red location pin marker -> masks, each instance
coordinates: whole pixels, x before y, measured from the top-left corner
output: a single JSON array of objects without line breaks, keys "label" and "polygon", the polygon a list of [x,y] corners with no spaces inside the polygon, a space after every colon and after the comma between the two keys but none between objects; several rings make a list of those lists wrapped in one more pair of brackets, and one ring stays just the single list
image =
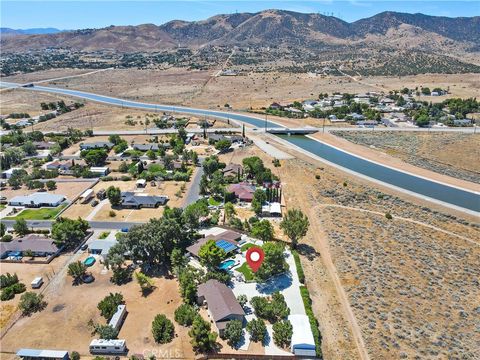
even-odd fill
[{"label": "red location pin marker", "polygon": [[261,248],[257,247],[252,247],[247,250],[246,257],[247,263],[254,273],[255,272],[259,269],[263,261],[265,256],[263,251]]}]

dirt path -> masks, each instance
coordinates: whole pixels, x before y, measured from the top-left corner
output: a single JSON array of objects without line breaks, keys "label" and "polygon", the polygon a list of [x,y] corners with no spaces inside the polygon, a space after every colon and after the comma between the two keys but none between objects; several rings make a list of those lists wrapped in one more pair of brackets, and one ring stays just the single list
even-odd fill
[{"label": "dirt path", "polygon": [[[327,237],[320,223],[314,207],[308,206],[311,201],[308,197],[308,189],[305,189],[305,184],[295,180],[296,173],[283,169],[281,179],[286,182],[286,194],[294,194],[291,198],[287,198],[287,207],[301,207],[306,213],[310,221],[309,235],[303,240],[319,254],[321,259],[317,258],[310,262],[303,262],[308,272],[312,272],[312,276],[307,276],[308,282],[307,286],[310,291],[322,294],[322,304],[314,304],[316,315],[321,314],[322,340],[325,359],[359,359],[366,360],[370,359],[361,331],[347,297],[332,259]],[[316,278],[321,269],[325,270],[326,275],[323,284]],[[336,319],[335,308],[339,309],[343,319]],[[356,349],[349,349],[348,339],[354,342]],[[325,287],[329,285],[333,289],[328,293]],[[338,332],[343,328],[343,334]],[[320,309],[325,306],[329,309]],[[321,264],[316,262],[321,260]],[[347,323],[342,323],[345,319]],[[340,337],[345,337],[344,341]]]},{"label": "dirt path", "polygon": [[[433,225],[428,224],[408,218],[396,216],[392,214],[393,219],[412,223],[418,225],[426,227],[446,234],[452,236],[457,237],[468,242],[473,244],[480,247],[480,242],[471,239],[461,235],[445,230]],[[373,214],[377,215],[384,216],[384,214],[380,212],[364,209],[353,207],[335,204],[321,204],[317,206],[317,208],[324,207],[332,207],[346,209],[360,212]]]}]

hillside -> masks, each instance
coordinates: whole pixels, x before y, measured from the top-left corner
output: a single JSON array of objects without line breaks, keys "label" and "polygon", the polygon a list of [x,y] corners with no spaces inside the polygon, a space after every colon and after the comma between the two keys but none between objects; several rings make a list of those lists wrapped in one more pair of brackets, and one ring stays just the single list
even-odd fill
[{"label": "hillside", "polygon": [[175,20],[159,26],[150,24],[134,26],[112,26],[105,28],[70,31],[57,33],[16,36],[1,36],[0,43],[4,52],[13,52],[49,48],[66,48],[83,51],[110,50],[121,52],[156,52],[181,46],[192,47],[203,47],[209,45],[232,45],[243,46],[260,44],[266,46],[286,46],[310,49],[323,44],[341,44],[345,45],[367,41],[372,36],[381,41],[388,41],[393,34],[406,27],[410,30],[401,36],[414,39],[414,43],[428,43],[432,38],[453,44],[464,50],[478,46],[480,39],[480,17],[462,18],[452,18],[429,16],[421,14],[410,14],[386,12],[350,23],[334,17],[317,14],[306,14],[280,10],[267,10],[257,13],[246,13],[223,15],[218,15],[202,21],[190,22]]}]

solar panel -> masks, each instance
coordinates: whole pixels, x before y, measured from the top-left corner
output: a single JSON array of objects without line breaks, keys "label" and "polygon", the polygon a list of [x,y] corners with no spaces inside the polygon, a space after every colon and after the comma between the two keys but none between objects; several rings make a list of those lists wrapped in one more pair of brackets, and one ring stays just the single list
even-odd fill
[{"label": "solar panel", "polygon": [[227,253],[232,251],[236,249],[237,247],[237,246],[225,240],[218,240],[216,243],[217,246],[223,249]]}]

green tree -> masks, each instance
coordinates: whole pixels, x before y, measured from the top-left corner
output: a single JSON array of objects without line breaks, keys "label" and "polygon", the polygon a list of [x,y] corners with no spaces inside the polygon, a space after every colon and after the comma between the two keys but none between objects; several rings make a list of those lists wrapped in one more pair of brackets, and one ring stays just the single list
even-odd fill
[{"label": "green tree", "polygon": [[227,220],[231,219],[236,213],[234,206],[231,202],[227,202],[226,204],[225,202],[224,209],[225,215]]},{"label": "green tree", "polygon": [[242,294],[238,296],[237,295],[237,300],[239,304],[243,307],[245,306],[248,301],[248,299],[246,295]]},{"label": "green tree", "polygon": [[88,149],[90,150],[85,150],[81,151],[81,158],[85,160],[86,163],[90,166],[100,166],[104,165],[106,160],[108,156],[107,150],[103,149]]},{"label": "green tree", "polygon": [[14,224],[13,227],[13,228],[15,232],[18,236],[24,236],[30,232],[27,223],[25,219],[17,219]]},{"label": "green tree", "polygon": [[129,169],[129,168],[128,164],[124,161],[122,161],[119,166],[118,171],[122,173],[127,173]]},{"label": "green tree", "polygon": [[52,191],[56,189],[57,188],[56,183],[56,182],[52,180],[48,180],[46,183],[46,186],[49,191]]},{"label": "green tree", "polygon": [[150,149],[150,150],[147,151],[146,154],[150,160],[155,160],[157,157],[156,153],[154,152],[156,151],[154,151]]},{"label": "green tree", "polygon": [[290,209],[280,224],[280,227],[283,231],[289,238],[294,249],[297,247],[298,241],[306,235],[308,231],[309,227],[309,222],[308,218],[301,210],[297,209]]},{"label": "green tree", "polygon": [[274,230],[272,224],[267,220],[263,220],[257,222],[253,224],[251,232],[253,237],[257,238],[265,242],[268,241],[272,240],[274,235]]},{"label": "green tree", "polygon": [[264,252],[265,256],[261,266],[255,274],[255,278],[260,282],[264,282],[273,276],[280,274],[288,270],[288,266],[285,260],[284,255],[284,246],[280,243],[270,242],[266,242],[262,248]]},{"label": "green tree", "polygon": [[242,322],[239,320],[230,320],[226,325],[224,333],[224,338],[227,339],[228,344],[235,349],[243,337]]},{"label": "green tree", "polygon": [[176,322],[183,326],[188,326],[192,325],[193,322],[198,313],[196,309],[191,305],[187,304],[182,304],[176,309],[174,314],[174,318]]},{"label": "green tree", "polygon": [[214,240],[208,240],[205,244],[201,246],[198,255],[200,259],[201,264],[211,269],[217,268],[220,264],[226,257],[225,251],[221,248],[217,246]]},{"label": "green tree", "polygon": [[273,324],[273,337],[274,343],[278,346],[282,348],[285,348],[289,346],[291,342],[291,338],[293,333],[293,329],[291,324],[289,320],[285,320],[283,321],[277,322]]},{"label": "green tree", "polygon": [[154,288],[154,286],[153,279],[150,277],[141,272],[136,272],[135,275],[137,281],[140,286],[142,293],[146,294],[147,293],[151,292]]},{"label": "green tree", "polygon": [[262,319],[252,319],[249,323],[248,321],[246,328],[250,335],[251,340],[255,342],[259,342],[263,343],[265,341],[267,330],[265,323]]},{"label": "green tree", "polygon": [[101,325],[99,324],[95,326],[95,330],[96,334],[98,334],[100,339],[107,339],[105,340],[112,339],[117,339],[118,334],[118,330],[117,330],[110,325]]},{"label": "green tree", "polygon": [[114,145],[118,145],[121,141],[122,143],[122,138],[118,135],[110,135],[108,139],[109,139],[109,142],[113,143]]},{"label": "green tree", "polygon": [[118,309],[118,305],[124,304],[124,299],[122,294],[120,293],[111,293],[108,295],[98,303],[97,308],[100,310],[101,314],[107,321],[110,320],[117,310]]},{"label": "green tree", "polygon": [[196,300],[197,290],[197,285],[195,277],[194,270],[190,267],[188,267],[182,271],[179,276],[180,293],[182,297],[184,302],[190,304],[194,304]]},{"label": "green tree", "polygon": [[121,205],[122,201],[121,192],[120,188],[112,186],[109,186],[106,191],[106,194],[108,199],[113,207],[117,207]]},{"label": "green tree", "polygon": [[224,152],[230,148],[232,144],[230,140],[226,139],[221,139],[215,143],[215,148],[221,153],[223,153]]},{"label": "green tree", "polygon": [[87,268],[85,264],[84,264],[80,261],[75,261],[77,262],[73,262],[68,265],[68,272],[67,272],[69,276],[73,277],[75,285],[81,282],[82,277],[85,273]]},{"label": "green tree", "polygon": [[21,296],[20,301],[18,306],[22,313],[22,314],[27,316],[33,313],[38,312],[42,310],[46,307],[47,303],[43,300],[44,298],[43,294],[39,294],[32,292],[26,292]]},{"label": "green tree", "polygon": [[182,250],[178,248],[174,248],[171,253],[170,257],[170,261],[172,269],[173,269],[176,274],[179,274],[181,270],[182,269],[187,265],[188,261],[188,260],[185,256]]},{"label": "green tree", "polygon": [[252,203],[251,202],[252,209],[255,213],[256,215],[260,215],[262,212],[262,207],[263,203],[267,200],[267,197],[265,191],[261,189],[257,189],[254,193]]},{"label": "green tree", "polygon": [[89,228],[89,223],[83,219],[79,218],[76,220],[61,217],[56,219],[52,225],[51,236],[57,245],[58,246],[64,246],[67,248],[72,248],[78,245],[85,237]]},{"label": "green tree", "polygon": [[216,343],[217,335],[215,332],[211,332],[211,328],[210,323],[207,322],[199,315],[195,317],[193,322],[192,327],[188,334],[191,338],[191,343],[195,352],[200,353],[204,353],[208,352],[212,350],[216,347]]},{"label": "green tree", "polygon": [[166,316],[162,314],[158,314],[154,319],[152,323],[152,334],[154,339],[156,343],[164,344],[169,342],[173,339],[174,335],[174,325]]}]

